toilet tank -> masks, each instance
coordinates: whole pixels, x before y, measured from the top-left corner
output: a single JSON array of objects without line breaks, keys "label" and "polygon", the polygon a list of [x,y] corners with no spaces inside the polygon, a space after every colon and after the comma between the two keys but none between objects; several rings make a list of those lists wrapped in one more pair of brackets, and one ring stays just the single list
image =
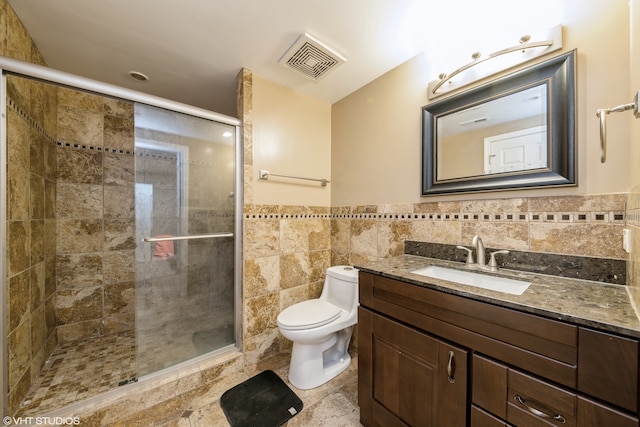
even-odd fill
[{"label": "toilet tank", "polygon": [[342,266],[334,266],[327,269],[325,282],[322,293],[321,298],[349,312],[358,305],[358,270],[350,266],[340,265]]}]

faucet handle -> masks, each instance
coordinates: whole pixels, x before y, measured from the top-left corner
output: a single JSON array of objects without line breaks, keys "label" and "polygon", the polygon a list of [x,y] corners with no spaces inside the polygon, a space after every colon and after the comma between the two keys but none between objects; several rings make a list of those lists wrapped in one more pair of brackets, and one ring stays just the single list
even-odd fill
[{"label": "faucet handle", "polygon": [[497,264],[495,255],[498,254],[507,254],[510,252],[507,250],[497,250],[499,251],[491,252],[490,254],[490,258],[489,267],[493,269],[493,268],[497,269]]},{"label": "faucet handle", "polygon": [[456,248],[465,250],[468,252],[467,255],[466,264],[468,265],[473,264],[475,263],[473,257],[473,251],[470,249],[463,246],[456,246]]}]

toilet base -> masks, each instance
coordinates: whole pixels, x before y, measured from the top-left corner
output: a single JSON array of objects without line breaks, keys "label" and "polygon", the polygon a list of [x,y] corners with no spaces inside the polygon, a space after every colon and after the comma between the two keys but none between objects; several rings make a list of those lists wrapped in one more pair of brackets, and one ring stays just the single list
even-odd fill
[{"label": "toilet base", "polygon": [[317,387],[329,381],[348,368],[351,362],[351,358],[347,350],[353,330],[353,325],[334,334],[325,342],[305,343],[294,342],[293,346],[288,379],[291,384],[296,388],[305,390]]}]

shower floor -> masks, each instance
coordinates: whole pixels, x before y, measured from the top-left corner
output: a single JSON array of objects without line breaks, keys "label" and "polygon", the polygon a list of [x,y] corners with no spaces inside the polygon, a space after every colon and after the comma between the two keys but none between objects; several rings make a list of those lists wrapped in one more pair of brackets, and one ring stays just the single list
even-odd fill
[{"label": "shower floor", "polygon": [[57,347],[47,361],[40,374],[35,380],[21,405],[18,415],[41,415],[83,399],[95,396],[118,387],[119,382],[136,376],[136,345],[134,333],[130,332],[111,336],[103,337],[89,341],[65,343]]},{"label": "shower floor", "polygon": [[58,346],[50,357],[29,390],[18,411],[18,416],[39,416],[79,401],[96,396],[117,388],[132,379],[171,366],[166,360],[185,360],[214,350],[231,343],[233,339],[233,324],[226,324],[217,328],[195,332],[190,335],[178,331],[170,337],[166,336],[162,338],[155,334],[156,347],[145,345],[141,354],[141,342],[152,341],[151,337],[138,333],[138,342],[133,332],[103,337],[87,341],[66,343]]}]

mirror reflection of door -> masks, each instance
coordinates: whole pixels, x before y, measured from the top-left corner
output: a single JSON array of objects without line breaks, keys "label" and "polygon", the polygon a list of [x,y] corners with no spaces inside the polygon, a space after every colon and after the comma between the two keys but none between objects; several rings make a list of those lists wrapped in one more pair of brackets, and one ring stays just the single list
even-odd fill
[{"label": "mirror reflection of door", "polygon": [[547,164],[547,135],[545,126],[539,126],[526,129],[488,137],[484,139],[484,170],[485,174],[499,173],[544,168]]},{"label": "mirror reflection of door", "polygon": [[[527,170],[547,167],[547,140],[546,133],[548,102],[546,85],[541,84],[508,94],[486,102],[471,106],[437,118],[438,139],[437,150],[437,180],[455,179],[492,174]],[[503,142],[495,146],[496,156],[492,165],[488,164],[486,143],[493,139]],[[544,147],[535,147],[533,140],[539,138]],[[538,136],[531,134],[533,129],[542,129]]]}]

